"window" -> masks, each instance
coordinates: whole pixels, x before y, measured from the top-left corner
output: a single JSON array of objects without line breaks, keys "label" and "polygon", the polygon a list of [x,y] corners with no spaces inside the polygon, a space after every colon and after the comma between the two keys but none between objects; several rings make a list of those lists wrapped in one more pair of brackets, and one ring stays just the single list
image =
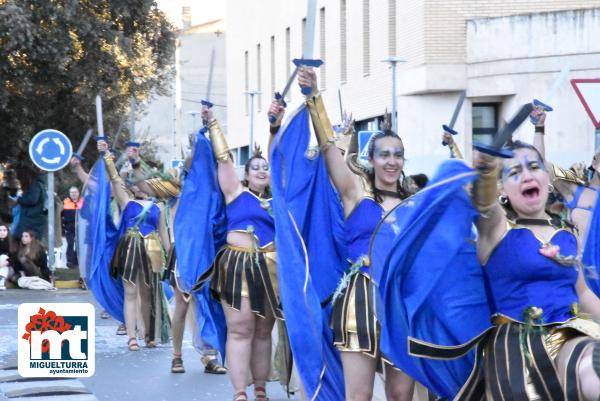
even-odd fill
[{"label": "window", "polygon": [[491,144],[493,139],[494,134],[498,131],[498,117],[499,103],[474,103],[472,107],[473,142],[480,142],[486,144]]},{"label": "window", "polygon": [[231,150],[236,156],[237,166],[240,167],[244,166],[247,161],[248,161],[249,157],[249,146],[243,146]]},{"label": "window", "polygon": [[276,90],[275,86],[276,84],[276,64],[275,59],[276,61],[275,54],[275,37],[271,35],[270,46],[270,66],[271,72],[270,76],[271,94],[273,94]]},{"label": "window", "polygon": [[397,0],[388,0],[388,50],[389,56],[396,56],[396,14],[397,13],[396,8],[396,4]]},{"label": "window", "polygon": [[[324,7],[320,9],[320,58],[324,63],[326,60],[326,30],[325,11]],[[324,90],[326,86],[326,64],[323,64],[320,68],[320,88]]]},{"label": "window", "polygon": [[363,0],[363,25],[362,23],[363,31],[363,74],[367,76],[370,72],[370,25],[369,0]]},{"label": "window", "polygon": [[[249,58],[248,51],[245,51],[244,56],[244,67],[245,81],[244,86],[246,93],[249,89]],[[247,98],[244,104],[245,104],[245,115],[248,115],[249,110],[248,107],[248,102]]]},{"label": "window", "polygon": [[[285,54],[286,76],[286,82],[289,77],[290,77],[291,73],[291,50],[290,48],[291,44],[291,40],[290,27],[286,27],[285,40]],[[286,101],[291,101],[291,92],[293,91],[289,90],[287,96]]]},{"label": "window", "polygon": [[257,111],[260,112],[261,110],[262,96],[261,98],[262,86],[262,82],[261,75],[262,77],[261,58],[261,45],[257,43],[257,86],[256,90],[258,91],[257,99]]},{"label": "window", "polygon": [[340,0],[340,80],[343,84],[347,81],[347,41],[346,28],[347,24],[346,15],[346,0]]}]

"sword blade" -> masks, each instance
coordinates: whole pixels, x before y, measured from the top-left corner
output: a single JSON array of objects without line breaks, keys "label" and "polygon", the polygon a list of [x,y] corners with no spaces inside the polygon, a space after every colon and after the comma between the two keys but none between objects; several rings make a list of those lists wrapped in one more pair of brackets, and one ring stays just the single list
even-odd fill
[{"label": "sword blade", "polygon": [[466,91],[463,90],[460,94],[459,98],[456,105],[449,125],[450,128],[453,129],[462,108],[463,103],[466,96]]},{"label": "sword blade", "polygon": [[131,99],[130,120],[130,140],[131,142],[135,142],[135,132],[136,106],[136,102],[135,97],[132,96]]},{"label": "sword blade", "polygon": [[571,63],[569,62],[562,68],[559,74],[555,80],[552,86],[548,92],[544,101],[548,104],[552,103],[552,100],[558,91],[558,90],[567,78],[571,68]]},{"label": "sword blade", "polygon": [[95,99],[96,105],[97,130],[98,135],[96,136],[104,138],[102,137],[106,136],[104,134],[103,123],[102,102],[101,98],[98,94]]},{"label": "sword blade", "polygon": [[344,124],[344,112],[342,102],[341,90],[338,87],[338,97],[340,112],[341,120],[341,124]]},{"label": "sword blade", "polygon": [[307,10],[305,26],[303,41],[303,59],[312,59],[314,50],[314,41],[316,20],[316,16],[317,4],[316,0],[307,0]]},{"label": "sword blade", "polygon": [[291,87],[291,86],[293,83],[298,72],[298,68],[300,67],[296,67],[292,73],[290,77],[287,82],[285,87],[281,93],[282,99],[286,99],[285,98]]},{"label": "sword blade", "polygon": [[83,139],[78,148],[76,154],[80,156],[82,156],[82,153],[86,147],[93,133],[93,129],[91,128],[89,128],[86,132]]},{"label": "sword blade", "polygon": [[496,150],[500,150],[512,137],[513,134],[528,116],[532,112],[534,107],[532,103],[528,103],[521,106],[519,110],[505,126],[497,132],[495,136],[491,147]]},{"label": "sword blade", "polygon": [[203,100],[210,101],[211,97],[211,91],[213,75],[215,58],[215,48],[213,47],[211,51],[211,55],[209,69],[208,77],[207,86],[206,98]]},{"label": "sword blade", "polygon": [[116,148],[117,145],[123,131],[122,130],[122,129],[124,125],[124,119],[121,119],[121,120],[116,133],[112,142],[113,143],[112,147],[115,148]]}]

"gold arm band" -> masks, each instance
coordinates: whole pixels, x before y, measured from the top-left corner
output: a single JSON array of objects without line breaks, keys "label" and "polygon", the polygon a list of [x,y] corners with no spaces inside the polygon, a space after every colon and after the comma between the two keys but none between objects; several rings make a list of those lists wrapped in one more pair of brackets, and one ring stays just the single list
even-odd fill
[{"label": "gold arm band", "polygon": [[558,180],[576,184],[577,185],[588,185],[587,180],[583,177],[578,176],[574,171],[557,166],[553,164],[552,169],[553,181]]},{"label": "gold arm band", "polygon": [[324,148],[334,143],[336,137],[329,118],[325,109],[324,103],[320,94],[318,94],[306,100],[309,111],[318,142],[321,148]]},{"label": "gold arm band", "polygon": [[116,168],[113,157],[112,156],[109,152],[106,152],[103,157],[103,158],[105,162],[106,170],[108,174],[111,181],[116,181],[114,180],[120,179],[120,177]]},{"label": "gold arm band", "polygon": [[459,159],[464,159],[464,158],[458,146],[454,141],[450,147],[450,149],[454,158]]},{"label": "gold arm band", "polygon": [[230,160],[230,150],[226,141],[224,134],[221,129],[217,121],[214,119],[208,123],[209,134],[215,156],[218,161],[226,161]]},{"label": "gold arm band", "polygon": [[158,198],[166,199],[179,196],[181,191],[181,187],[179,183],[169,180],[165,180],[158,178],[151,178],[144,181],[149,186],[150,186]]},{"label": "gold arm band", "polygon": [[472,199],[474,204],[480,212],[486,212],[494,206],[497,200],[498,190],[499,166],[486,171],[480,171],[480,177],[473,183]]}]

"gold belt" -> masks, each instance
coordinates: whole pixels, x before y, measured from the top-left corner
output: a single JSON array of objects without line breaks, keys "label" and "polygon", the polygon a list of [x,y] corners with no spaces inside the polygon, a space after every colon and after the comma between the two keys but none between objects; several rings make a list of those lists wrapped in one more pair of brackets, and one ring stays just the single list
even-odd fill
[{"label": "gold belt", "polygon": [[253,248],[243,247],[231,245],[227,244],[226,246],[227,248],[235,251],[246,252],[251,252],[270,253],[275,252],[275,247],[274,243],[270,243],[263,247]]}]

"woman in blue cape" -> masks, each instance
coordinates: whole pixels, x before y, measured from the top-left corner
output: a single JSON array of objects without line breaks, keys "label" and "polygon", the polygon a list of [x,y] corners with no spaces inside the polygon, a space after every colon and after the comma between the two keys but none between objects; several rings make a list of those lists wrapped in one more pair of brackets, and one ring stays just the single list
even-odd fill
[{"label": "woman in blue cape", "polygon": [[[558,194],[564,208],[565,217],[578,231],[582,240],[582,259],[585,277],[587,284],[596,295],[600,297],[600,274],[598,270],[600,266],[600,210],[597,206],[598,192],[600,188],[600,175],[598,171],[600,167],[600,151],[596,150],[591,165],[587,170],[588,174],[585,174],[585,166],[580,172],[575,168],[565,169],[545,160],[546,169],[550,172],[553,186]],[[532,120],[535,124],[534,145],[545,159],[545,129],[546,111],[541,108],[536,108],[532,113]]]},{"label": "woman in blue cape", "polygon": [[254,390],[257,401],[267,401],[265,384],[269,374],[271,350],[271,333],[276,319],[284,319],[279,297],[274,239],[275,233],[274,221],[271,212],[270,176],[269,165],[261,153],[256,151],[246,164],[244,182],[239,181],[228,145],[222,132],[210,109],[203,108],[203,120],[207,121],[212,146],[217,162],[217,177],[226,205],[227,233],[226,245],[216,255],[212,268],[200,281],[210,279],[212,292],[222,304],[227,326],[226,358],[229,376],[235,391],[234,401],[247,401],[246,387],[250,371],[254,380]]},{"label": "woman in blue cape", "polygon": [[164,217],[159,207],[151,201],[145,199],[146,195],[133,185],[127,189],[115,166],[112,156],[108,151],[108,144],[102,140],[98,140],[98,151],[104,153],[103,157],[114,195],[122,211],[120,227],[125,231],[119,239],[110,264],[110,270],[113,277],[120,277],[123,283],[125,297],[124,302],[124,317],[128,338],[128,346],[131,351],[139,350],[136,333],[136,321],[138,298],[140,298],[141,312],[145,333],[145,343],[148,348],[156,347],[156,337],[160,336],[162,342],[168,341],[168,333],[165,303],[159,276],[164,265],[164,247],[168,248],[169,244]]},{"label": "woman in blue cape", "polygon": [[[515,141],[511,146],[514,156],[501,162],[486,155],[476,153],[474,163],[481,175],[474,185],[473,201],[482,214],[477,223],[478,232],[477,251],[483,270],[494,326],[487,335],[482,366],[486,394],[489,399],[512,397],[517,400],[552,399],[581,400],[597,400],[600,395],[600,381],[592,363],[592,354],[599,350],[594,339],[600,339],[600,326],[588,317],[600,319],[600,301],[586,285],[582,270],[578,265],[578,237],[568,226],[545,211],[550,187],[550,176],[538,151],[531,145]],[[477,381],[474,374],[457,397],[463,396],[468,388]],[[500,176],[500,190],[498,195],[498,178]]]},{"label": "woman in blue cape", "polygon": [[[175,299],[175,308],[171,318],[173,349],[171,373],[185,373],[182,351],[182,345],[187,313],[191,304],[190,322],[192,327],[194,348],[202,355],[201,359],[205,367],[205,373],[224,374],[228,371],[217,361],[219,341],[209,334],[207,338],[205,325],[199,323],[213,320],[209,309],[214,301],[202,298],[202,294],[191,294],[191,289],[202,272],[208,268],[214,256],[213,216],[211,212],[211,207],[217,199],[209,193],[215,178],[211,177],[207,179],[206,174],[213,160],[208,153],[211,148],[200,145],[193,148],[193,155],[186,157],[183,170],[171,169],[164,174],[148,176],[142,169],[142,161],[138,147],[130,146],[127,151],[139,189],[151,197],[159,199],[163,204],[170,244],[166,260],[166,267],[164,278],[173,288]],[[201,183],[191,182],[181,204],[183,178],[191,173],[192,180],[200,178]],[[181,245],[179,259],[175,250],[175,235]],[[191,172],[193,158],[198,168]],[[216,321],[221,317],[222,313],[217,313]],[[201,178],[195,172],[201,169]],[[198,230],[199,226],[204,227],[203,231]],[[182,214],[178,214],[180,204]]]},{"label": "woman in blue cape", "polygon": [[[324,155],[330,177],[341,198],[346,219],[345,226],[350,264],[333,296],[332,325],[334,336],[334,343],[340,352],[344,371],[346,400],[370,400],[372,396],[375,372],[382,359],[379,347],[379,326],[374,312],[369,272],[368,249],[371,237],[385,212],[398,204],[406,196],[399,182],[404,162],[404,148],[400,137],[389,129],[374,136],[369,145],[369,160],[372,166],[372,171],[367,180],[363,180],[349,169],[340,151],[333,144],[335,136],[318,90],[314,70],[302,69],[297,76],[300,86],[313,88],[306,101],[318,141]],[[413,380],[388,363],[384,363],[386,374],[386,395],[388,400],[412,400]]]}]

